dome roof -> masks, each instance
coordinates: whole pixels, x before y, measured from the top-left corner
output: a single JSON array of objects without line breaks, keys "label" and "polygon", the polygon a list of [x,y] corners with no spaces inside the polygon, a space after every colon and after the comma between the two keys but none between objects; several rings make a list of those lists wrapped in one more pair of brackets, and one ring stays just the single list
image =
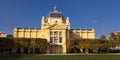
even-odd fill
[{"label": "dome roof", "polygon": [[54,7],[54,11],[49,13],[48,15],[48,19],[49,17],[56,18],[63,18],[63,16],[61,12],[58,12],[58,10],[56,6]]}]

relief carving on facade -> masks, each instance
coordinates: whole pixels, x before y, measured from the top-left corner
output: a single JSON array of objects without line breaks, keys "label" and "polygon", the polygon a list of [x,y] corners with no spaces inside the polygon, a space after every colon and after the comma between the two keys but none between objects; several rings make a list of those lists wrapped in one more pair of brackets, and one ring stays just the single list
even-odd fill
[{"label": "relief carving on facade", "polygon": [[64,30],[62,29],[66,29],[63,25],[59,25],[55,24],[57,25],[53,25],[47,28],[48,29],[58,30],[60,29]]},{"label": "relief carving on facade", "polygon": [[67,29],[63,26],[59,25],[56,25],[50,28],[51,29],[57,30],[60,29]]}]

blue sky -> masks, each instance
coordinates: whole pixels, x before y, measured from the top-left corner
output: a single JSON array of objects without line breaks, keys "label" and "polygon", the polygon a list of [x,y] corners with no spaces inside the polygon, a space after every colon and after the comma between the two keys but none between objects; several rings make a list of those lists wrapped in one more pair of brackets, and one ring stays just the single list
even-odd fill
[{"label": "blue sky", "polygon": [[43,16],[47,16],[50,11],[53,11],[53,7],[56,5],[58,8],[58,10],[62,12],[64,16],[65,17],[69,16],[70,17],[71,25],[72,30],[73,28],[77,29],[81,28],[85,29],[86,28],[94,28],[96,31],[96,37],[99,37],[101,35],[107,35],[111,32],[115,32],[120,31],[120,0],[0,0],[0,31],[6,32],[8,34],[13,34],[13,29],[16,27],[33,28],[40,28],[41,21],[41,17]]}]

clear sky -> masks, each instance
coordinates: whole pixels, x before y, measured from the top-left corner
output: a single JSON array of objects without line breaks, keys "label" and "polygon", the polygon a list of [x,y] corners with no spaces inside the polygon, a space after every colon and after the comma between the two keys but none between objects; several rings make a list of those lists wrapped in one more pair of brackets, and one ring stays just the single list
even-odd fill
[{"label": "clear sky", "polygon": [[64,16],[65,17],[69,16],[71,22],[71,26],[72,30],[73,28],[77,29],[84,28],[82,29],[90,28],[94,28],[96,31],[96,37],[99,37],[101,35],[106,35],[110,33],[111,32],[115,32],[120,31],[120,0],[0,0],[0,31],[6,32],[8,34],[13,34],[13,29],[16,27],[33,28],[40,28],[41,21],[41,17],[43,16],[47,16],[50,11],[53,11],[53,7],[56,5],[58,8],[58,10],[62,12]]}]

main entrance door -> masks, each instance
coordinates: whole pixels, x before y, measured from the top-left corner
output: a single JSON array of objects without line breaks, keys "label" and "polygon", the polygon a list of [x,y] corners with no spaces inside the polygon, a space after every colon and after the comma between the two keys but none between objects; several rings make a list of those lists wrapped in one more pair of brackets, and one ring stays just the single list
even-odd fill
[{"label": "main entrance door", "polygon": [[50,53],[54,54],[58,54],[63,53],[63,49],[61,45],[51,45],[50,49]]}]

